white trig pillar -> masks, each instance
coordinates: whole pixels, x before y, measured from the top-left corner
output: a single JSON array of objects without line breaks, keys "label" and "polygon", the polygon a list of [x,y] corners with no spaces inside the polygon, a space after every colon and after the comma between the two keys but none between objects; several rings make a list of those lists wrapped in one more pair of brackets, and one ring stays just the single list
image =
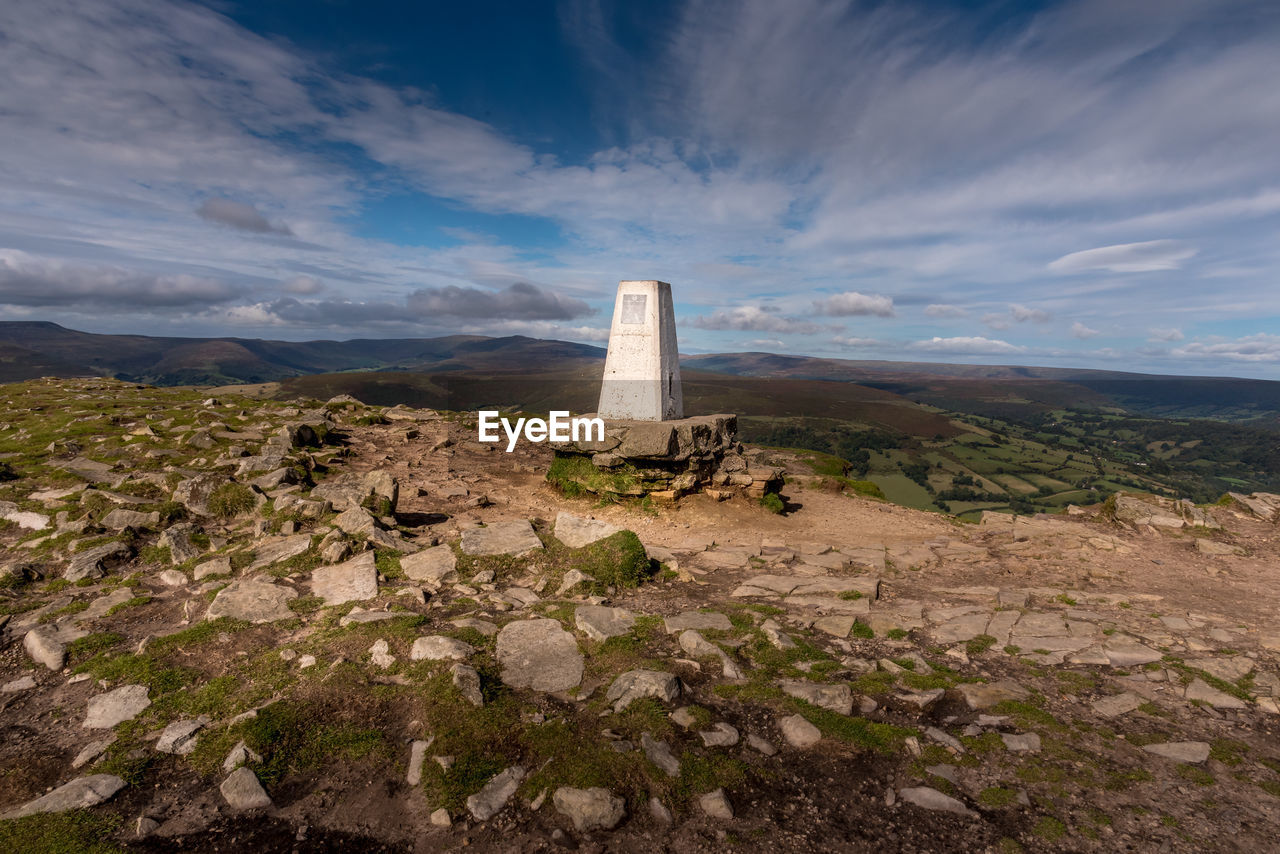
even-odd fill
[{"label": "white trig pillar", "polygon": [[602,418],[649,421],[676,420],[684,417],[674,312],[670,283],[651,280],[641,281],[621,281],[618,287],[597,414]]}]

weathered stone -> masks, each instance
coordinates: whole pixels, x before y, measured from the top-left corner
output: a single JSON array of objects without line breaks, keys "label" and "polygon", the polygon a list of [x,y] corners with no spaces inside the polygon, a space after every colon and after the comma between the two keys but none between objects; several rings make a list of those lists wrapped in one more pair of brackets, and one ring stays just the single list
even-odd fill
[{"label": "weathered stone", "polygon": [[785,650],[794,649],[796,645],[790,636],[786,634],[776,622],[771,619],[767,619],[760,626],[760,630],[767,640],[776,648],[780,650]]},{"label": "weathered stone", "polygon": [[220,557],[205,561],[197,565],[193,571],[194,579],[200,581],[214,575],[229,575],[234,573],[229,558],[224,557]]},{"label": "weathered stone", "polygon": [[1130,667],[1158,661],[1162,659],[1162,653],[1137,642],[1123,641],[1106,642],[1103,647],[1103,652],[1112,666],[1121,667]]},{"label": "weathered stone", "polygon": [[44,795],[0,816],[0,820],[9,820],[42,813],[60,812],[91,807],[104,802],[112,797],[126,785],[124,780],[118,776],[106,774],[98,774],[73,780]]},{"label": "weathered stone", "polygon": [[395,662],[395,657],[390,654],[389,649],[389,643],[384,639],[378,639],[369,649],[371,663],[382,669],[389,669]]},{"label": "weathered stone", "polygon": [[443,636],[429,636],[416,639],[411,647],[410,656],[411,661],[432,660],[445,660],[462,661],[474,654],[475,650],[471,645],[459,640]]},{"label": "weathered stone", "polygon": [[498,813],[515,793],[525,774],[525,768],[518,766],[514,766],[506,769],[487,782],[480,791],[466,799],[467,808],[477,821],[486,821]]},{"label": "weathered stone", "polygon": [[1205,742],[1169,742],[1171,743],[1150,744],[1143,747],[1146,752],[1179,762],[1194,764],[1204,763],[1210,755],[1210,745]]},{"label": "weathered stone", "polygon": [[1041,748],[1041,740],[1039,735],[1034,733],[1016,734],[1002,733],[1001,737],[1007,750],[1014,752],[1038,752]]},{"label": "weathered stone", "polygon": [[473,706],[482,707],[484,703],[480,677],[478,673],[474,668],[462,663],[455,663],[451,668],[452,684]]},{"label": "weathered stone", "polygon": [[102,578],[108,570],[130,559],[134,553],[133,547],[126,543],[118,541],[113,541],[77,552],[73,555],[63,577],[67,581],[75,582],[88,578]]},{"label": "weathered stone", "polygon": [[678,698],[680,691],[680,682],[673,674],[657,671],[640,669],[626,672],[616,677],[607,692],[606,698],[613,703],[615,712],[622,712],[632,701],[645,697],[652,697],[665,702],[671,702]]},{"label": "weathered stone", "polygon": [[496,656],[502,669],[501,680],[512,687],[552,692],[568,690],[581,682],[584,665],[584,659],[573,636],[564,630],[558,621],[549,618],[508,623],[498,634],[496,642]]},{"label": "weathered stone", "polygon": [[1248,706],[1246,702],[1235,696],[1226,693],[1210,685],[1200,678],[1195,678],[1186,687],[1184,696],[1189,701],[1198,701],[1207,703],[1215,708],[1222,709],[1242,709]]},{"label": "weathered stone", "polygon": [[631,632],[635,624],[635,616],[627,609],[593,605],[581,605],[575,609],[575,623],[577,628],[593,640],[602,642],[611,637],[625,635]]},{"label": "weathered stone", "polygon": [[715,657],[720,660],[724,677],[728,679],[742,679],[743,673],[724,651],[717,645],[707,640],[697,631],[691,629],[681,632],[678,643],[686,653],[695,658]]},{"label": "weathered stone", "polygon": [[183,505],[191,512],[199,516],[209,516],[213,515],[209,505],[209,499],[219,488],[232,482],[227,476],[211,472],[199,474],[179,483],[171,499]]},{"label": "weathered stone", "polygon": [[434,739],[431,740],[414,740],[411,745],[410,757],[406,777],[406,783],[413,788],[421,784],[421,772],[427,751]]},{"label": "weathered stone", "polygon": [[28,631],[24,637],[23,646],[28,655],[36,662],[53,671],[61,670],[66,661],[67,653],[64,645],[58,637],[56,630],[49,626],[39,626]]},{"label": "weathered stone", "polygon": [[94,761],[104,753],[117,739],[113,732],[105,738],[93,741],[83,747],[72,760],[71,768],[79,768]]},{"label": "weathered stone", "polygon": [[254,772],[247,767],[241,766],[230,773],[220,786],[221,794],[231,808],[238,811],[256,809],[272,807],[272,802]]},{"label": "weathered stone", "polygon": [[519,555],[544,548],[527,520],[518,519],[492,523],[486,527],[474,528],[463,531],[461,539],[461,549],[466,554],[476,556],[499,555],[497,554]]},{"label": "weathered stone", "polygon": [[780,684],[785,693],[819,707],[844,715],[851,715],[853,706],[852,692],[847,684],[825,684],[794,680],[785,680]]},{"label": "weathered stone", "polygon": [[1009,679],[1005,679],[992,683],[962,683],[956,686],[956,690],[962,695],[969,709],[977,711],[988,708],[1004,701],[1024,699],[1030,693],[1019,684]]},{"label": "weathered stone", "polygon": [[726,722],[721,721],[713,724],[712,729],[707,731],[702,731],[698,733],[705,747],[731,747],[737,744],[740,739],[738,730]]},{"label": "weathered stone", "polygon": [[156,744],[157,752],[179,755],[188,755],[195,750],[197,733],[209,724],[209,718],[203,716],[199,718],[176,721],[166,726]]},{"label": "weathered stone", "polygon": [[407,578],[437,588],[445,584],[455,583],[460,579],[456,570],[456,556],[451,547],[446,544],[424,549],[418,552],[401,557],[400,562],[401,568]]},{"label": "weathered stone", "polygon": [[93,697],[88,701],[86,718],[82,727],[92,729],[106,729],[111,728],[124,721],[131,720],[152,704],[148,697],[148,689],[142,685],[126,685]]},{"label": "weathered stone", "polygon": [[26,675],[7,682],[0,686],[0,694],[19,693],[36,687],[36,683],[33,677]]},{"label": "weathered stone", "polygon": [[249,573],[303,554],[311,547],[311,536],[307,534],[296,534],[265,539],[255,544],[253,549],[254,559],[246,569]]},{"label": "weathered stone", "polygon": [[731,805],[723,788],[719,788],[699,797],[699,806],[708,817],[715,819],[728,821],[734,819],[734,813]]},{"label": "weathered stone", "polygon": [[433,826],[447,828],[453,824],[449,813],[446,808],[440,808],[431,813],[429,820]]},{"label": "weathered stone", "polygon": [[899,791],[898,795],[903,801],[925,809],[948,812],[964,816],[971,816],[976,815],[960,801],[937,790],[929,787],[909,787]]},{"label": "weathered stone", "polygon": [[561,787],[554,792],[552,799],[557,811],[569,818],[578,832],[589,832],[599,830],[612,830],[621,822],[625,815],[625,804],[624,800],[611,794],[608,790],[598,787],[583,789]]},{"label": "weathered stone", "polygon": [[1092,705],[1094,712],[1103,717],[1115,717],[1135,710],[1144,703],[1142,698],[1132,692],[1126,692],[1121,694],[1103,697],[1095,701]]},{"label": "weathered stone", "polygon": [[689,629],[698,630],[715,630],[728,631],[732,630],[732,624],[726,614],[715,612],[684,612],[664,619],[665,630],[669,633],[682,632]]},{"label": "weathered stone", "polygon": [[159,581],[167,586],[174,587],[183,586],[188,583],[188,577],[183,573],[174,569],[168,569],[163,571],[157,576]]},{"label": "weathered stone", "polygon": [[299,596],[292,588],[255,578],[245,578],[233,581],[216,594],[206,613],[207,620],[225,617],[257,623],[263,623],[292,618],[296,615],[287,605],[288,601]]},{"label": "weathered stone", "polygon": [[157,527],[159,523],[159,512],[153,511],[148,513],[120,508],[115,508],[101,518],[101,525],[106,529],[118,531],[128,528],[140,529]]},{"label": "weathered stone", "polygon": [[332,524],[345,533],[352,535],[370,535],[377,529],[377,524],[373,516],[367,511],[361,507],[351,507],[334,518]]},{"label": "weathered stone", "polygon": [[3,508],[4,512],[0,513],[0,517],[21,527],[30,530],[42,530],[48,527],[51,519],[46,515],[30,511],[22,511],[10,502],[0,502],[0,505],[8,505]]},{"label": "weathered stone", "polygon": [[224,772],[231,773],[237,768],[251,762],[262,763],[262,756],[248,747],[245,741],[241,740],[230,750],[222,765]]},{"label": "weathered stone", "polygon": [[814,620],[813,628],[839,638],[847,638],[856,620],[853,616],[843,615],[831,615]]},{"label": "weathered stone", "polygon": [[777,750],[772,743],[756,734],[750,733],[747,737],[747,744],[752,748],[765,756],[772,756],[776,754]]},{"label": "weathered stone", "polygon": [[669,745],[664,741],[654,739],[647,733],[643,733],[641,737],[641,745],[647,759],[670,777],[678,777],[680,773],[680,763],[671,753]]},{"label": "weathered stone", "polygon": [[1129,496],[1117,495],[1115,505],[1115,517],[1117,521],[1135,526],[1142,525],[1150,525],[1155,527],[1182,528],[1185,523],[1180,513],[1165,509],[1161,506]]},{"label": "weathered stone", "polygon": [[779,722],[779,726],[785,739],[791,746],[802,749],[807,749],[820,741],[822,737],[820,730],[801,715],[797,714],[782,718]]},{"label": "weathered stone", "polygon": [[618,532],[623,529],[603,521],[587,518],[561,511],[557,515],[553,531],[555,537],[570,548],[581,548]]},{"label": "weathered stone", "polygon": [[322,597],[327,605],[334,605],[352,601],[363,601],[376,597],[378,593],[377,572],[374,552],[366,552],[346,562],[313,570],[310,583],[313,595]]}]

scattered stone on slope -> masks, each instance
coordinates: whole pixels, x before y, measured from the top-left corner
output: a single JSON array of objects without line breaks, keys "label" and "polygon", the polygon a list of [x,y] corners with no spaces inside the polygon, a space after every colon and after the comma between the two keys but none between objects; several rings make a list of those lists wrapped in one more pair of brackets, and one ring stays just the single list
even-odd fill
[{"label": "scattered stone on slope", "polygon": [[142,685],[126,685],[93,697],[88,701],[86,718],[82,727],[92,729],[104,729],[111,728],[124,721],[131,720],[152,704],[148,697],[148,689]]},{"label": "scattered stone on slope", "polygon": [[1092,705],[1094,712],[1103,717],[1115,717],[1136,710],[1144,702],[1142,698],[1130,691],[1116,695],[1106,696],[1098,699]]},{"label": "scattered stone on slope", "polygon": [[437,635],[423,637],[416,639],[411,647],[410,660],[414,661],[429,660],[433,661],[442,660],[462,661],[474,654],[475,650],[470,644],[453,638]]},{"label": "scattered stone on slope", "polygon": [[484,702],[479,673],[476,669],[468,665],[456,662],[451,668],[452,684],[462,695],[466,699],[476,707],[482,707]]},{"label": "scattered stone on slope", "polygon": [[466,805],[469,811],[477,821],[486,821],[498,813],[515,793],[525,774],[525,768],[518,766],[512,766],[501,772],[485,784],[480,791],[466,799]]},{"label": "scattered stone on slope", "polygon": [[700,808],[710,818],[727,821],[734,819],[734,813],[731,805],[723,788],[719,788],[711,792],[701,795],[698,800]]},{"label": "scattered stone on slope", "polygon": [[992,707],[1004,701],[1025,699],[1029,693],[1024,687],[1009,679],[1004,679],[990,683],[962,683],[956,686],[956,690],[962,695],[969,709],[976,711]]},{"label": "scattered stone on slope", "polygon": [[672,702],[680,696],[680,682],[673,674],[652,670],[638,669],[625,672],[616,677],[607,692],[606,699],[612,702],[615,713],[623,711],[633,701],[646,697],[650,697],[666,702]]},{"label": "scattered stone on slope", "polygon": [[581,683],[585,660],[573,636],[564,630],[557,620],[542,618],[509,623],[498,633],[496,641],[496,656],[501,668],[501,680],[511,687],[550,692],[565,691]]},{"label": "scattered stone on slope", "polygon": [[9,820],[42,813],[51,813],[91,807],[104,802],[112,797],[126,785],[124,780],[118,776],[106,774],[97,774],[73,780],[44,795],[0,816],[0,820]]},{"label": "scattered stone on slope", "polygon": [[256,623],[264,623],[295,617],[294,612],[288,607],[287,602],[297,597],[298,593],[290,587],[255,578],[241,578],[233,581],[216,594],[206,613],[207,620],[225,617]]},{"label": "scattered stone on slope", "polygon": [[1200,678],[1194,678],[1186,687],[1184,697],[1189,701],[1198,701],[1207,703],[1217,709],[1244,709],[1249,705],[1240,698],[1226,693],[1210,685]]},{"label": "scattered stone on slope", "polygon": [[456,570],[457,559],[453,549],[446,544],[424,549],[416,553],[404,556],[400,560],[401,568],[407,578],[423,583],[434,589],[446,584],[455,583],[460,579]]},{"label": "scattered stone on slope", "polygon": [[509,555],[521,555],[544,547],[527,520],[518,519],[491,523],[489,526],[468,529],[462,532],[461,548],[464,553],[472,556]]},{"label": "scattered stone on slope", "polygon": [[621,528],[600,520],[586,518],[562,511],[556,517],[553,532],[554,536],[565,545],[571,548],[581,548],[619,532]]},{"label": "scattered stone on slope", "polygon": [[783,735],[789,745],[802,749],[807,749],[820,741],[822,737],[820,730],[801,715],[797,714],[781,718],[779,725]]},{"label": "scattered stone on slope", "polygon": [[569,787],[560,787],[554,792],[552,799],[557,811],[569,818],[578,832],[589,832],[599,830],[612,830],[621,822],[625,815],[625,803],[623,799],[615,796],[604,788],[594,787],[587,789],[580,789]]},{"label": "scattered stone on slope", "polygon": [[231,808],[238,811],[266,808],[272,807],[272,801],[251,769],[242,765],[230,773],[220,786],[221,794]]},{"label": "scattered stone on slope", "polygon": [[1210,745],[1205,742],[1167,742],[1169,743],[1147,744],[1142,749],[1146,752],[1179,762],[1194,764],[1204,763],[1210,755]]},{"label": "scattered stone on slope", "polygon": [[112,541],[77,552],[72,557],[63,577],[66,581],[74,582],[89,578],[101,578],[111,569],[133,558],[134,548],[126,542]]},{"label": "scattered stone on slope", "polygon": [[732,630],[732,624],[725,614],[717,612],[684,612],[674,616],[664,618],[664,626],[667,633],[675,633],[690,630],[715,630],[728,631]]},{"label": "scattered stone on slope", "polygon": [[688,629],[681,633],[678,641],[680,646],[686,653],[695,658],[715,657],[720,660],[724,677],[728,679],[740,679],[743,675],[741,671],[725,652],[718,646],[705,639],[698,631]]},{"label": "scattered stone on slope", "polygon": [[23,646],[28,655],[36,662],[53,671],[61,670],[66,661],[67,655],[65,645],[59,640],[57,630],[50,626],[39,626],[28,631],[24,637]]},{"label": "scattered stone on slope", "polygon": [[737,745],[740,739],[740,735],[737,729],[726,722],[721,721],[714,724],[710,730],[702,731],[698,733],[705,747],[731,747]]},{"label": "scattered stone on slope", "polygon": [[246,569],[246,573],[251,573],[276,563],[291,559],[306,552],[311,546],[311,536],[307,534],[296,534],[268,538],[254,544],[253,551],[254,559]]},{"label": "scattered stone on slope", "polygon": [[187,755],[193,752],[196,746],[196,736],[201,729],[208,725],[210,719],[204,715],[198,718],[176,721],[166,726],[156,744],[157,752],[179,755]]},{"label": "scattered stone on slope", "polygon": [[903,801],[925,809],[948,812],[964,816],[976,815],[960,801],[937,790],[929,787],[910,787],[899,790],[898,795]]},{"label": "scattered stone on slope", "polygon": [[341,564],[317,568],[312,571],[310,584],[313,595],[323,598],[326,606],[335,605],[353,601],[364,601],[376,597],[378,592],[376,561],[374,552],[365,552],[354,558]]},{"label": "scattered stone on slope", "polygon": [[626,609],[594,605],[581,605],[575,609],[575,626],[593,640],[602,642],[611,637],[629,634],[635,626],[635,615]]},{"label": "scattered stone on slope", "polygon": [[852,692],[847,684],[830,684],[816,683],[798,680],[785,680],[780,683],[783,691],[790,696],[803,700],[813,705],[844,715],[851,715],[853,706]]},{"label": "scattered stone on slope", "polygon": [[221,474],[209,472],[199,474],[179,483],[172,494],[172,500],[183,505],[191,512],[199,516],[213,516],[209,504],[210,497],[221,487],[232,482],[229,478]]},{"label": "scattered stone on slope", "polygon": [[119,531],[129,528],[138,529],[153,529],[159,525],[159,513],[155,511],[145,512],[117,508],[102,516],[101,525],[108,530]]},{"label": "scattered stone on slope", "polygon": [[641,740],[641,747],[647,759],[670,777],[674,778],[680,776],[680,763],[671,752],[670,746],[664,741],[657,740],[647,733],[642,733]]}]

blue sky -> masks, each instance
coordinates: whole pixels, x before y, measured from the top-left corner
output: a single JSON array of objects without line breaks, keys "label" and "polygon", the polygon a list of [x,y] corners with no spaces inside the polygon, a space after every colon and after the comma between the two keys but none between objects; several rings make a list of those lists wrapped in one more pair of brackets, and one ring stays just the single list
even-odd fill
[{"label": "blue sky", "polygon": [[409,3],[290,0],[191,3],[162,0],[8,0],[0,10],[0,319],[47,319],[90,331],[311,339],[516,333],[603,343],[617,280],[654,277],[674,283],[684,352],[759,350],[848,358],[1058,365],[1280,378],[1280,5],[1228,0],[1092,0],[1058,3],[669,2]]}]

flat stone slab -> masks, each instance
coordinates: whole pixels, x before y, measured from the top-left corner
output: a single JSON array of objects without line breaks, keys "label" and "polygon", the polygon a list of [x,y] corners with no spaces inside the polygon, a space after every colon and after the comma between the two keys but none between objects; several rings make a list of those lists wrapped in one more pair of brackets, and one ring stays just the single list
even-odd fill
[{"label": "flat stone slab", "polygon": [[492,523],[484,527],[468,529],[462,532],[461,548],[464,553],[472,556],[507,555],[519,555],[544,548],[528,520],[520,519]]},{"label": "flat stone slab", "polygon": [[257,570],[302,554],[311,547],[311,534],[297,534],[264,539],[253,547],[254,559],[245,572],[250,573]]},{"label": "flat stone slab", "polygon": [[287,605],[288,601],[298,596],[298,592],[289,587],[254,578],[243,578],[232,582],[218,592],[206,613],[206,620],[222,617],[244,620],[254,623],[264,623],[295,617],[294,613]]},{"label": "flat stone slab", "polygon": [[471,645],[459,640],[443,636],[429,636],[416,639],[411,647],[410,660],[414,661],[427,660],[443,660],[462,661],[474,654],[475,650]]},{"label": "flat stone slab", "polygon": [[619,532],[622,528],[603,521],[579,516],[561,511],[556,518],[553,531],[555,537],[570,548],[581,548]]},{"label": "flat stone slab", "polygon": [[623,711],[633,701],[646,697],[650,697],[666,702],[674,701],[680,694],[680,682],[673,674],[658,671],[639,669],[620,674],[613,682],[607,692],[606,698],[613,703],[615,713]]},{"label": "flat stone slab", "polygon": [[[965,614],[953,617],[941,623],[932,629],[930,634],[934,641],[940,644],[948,644],[968,641],[983,634],[987,634],[987,627],[993,613],[984,610],[977,613]],[[934,613],[930,612],[930,617],[934,618]]]},{"label": "flat stone slab", "polygon": [[1142,697],[1130,692],[1126,692],[1121,694],[1108,696],[1100,698],[1093,703],[1092,707],[1095,713],[1104,717],[1115,717],[1136,710],[1144,701]]},{"label": "flat stone slab", "polygon": [[536,619],[509,623],[498,633],[496,641],[496,656],[501,667],[501,680],[511,687],[551,692],[565,691],[581,683],[584,666],[584,659],[573,636],[562,628],[558,621],[550,619]]},{"label": "flat stone slab", "polygon": [[1121,667],[1130,667],[1159,661],[1163,658],[1163,653],[1139,643],[1130,641],[1117,641],[1104,644],[1102,651],[1112,666]]},{"label": "flat stone slab", "polygon": [[1185,689],[1184,697],[1189,701],[1198,701],[1207,703],[1216,709],[1242,709],[1248,706],[1246,702],[1239,698],[1215,688],[1199,678],[1195,678]]},{"label": "flat stone slab", "polygon": [[480,791],[466,799],[466,804],[469,811],[477,821],[486,821],[498,813],[514,795],[525,775],[525,768],[518,766],[514,766],[506,769],[487,782]]},{"label": "flat stone slab", "polygon": [[853,706],[852,694],[848,685],[815,683],[796,680],[786,680],[781,683],[782,690],[788,695],[805,701],[813,705],[844,715],[851,714]]},{"label": "flat stone slab", "polygon": [[611,637],[629,634],[635,626],[635,617],[633,613],[623,608],[589,605],[577,606],[575,613],[575,626],[594,641],[604,641]]},{"label": "flat stone slab", "polygon": [[124,721],[131,720],[152,704],[148,697],[148,689],[142,685],[125,685],[108,692],[92,697],[88,702],[86,718],[83,724],[83,728],[96,729],[111,728]]},{"label": "flat stone slab", "polygon": [[684,612],[675,616],[664,618],[664,628],[669,633],[682,632],[689,629],[698,630],[715,630],[728,631],[732,630],[732,624],[725,614],[717,612]]},{"label": "flat stone slab", "polygon": [[869,600],[875,600],[878,596],[880,580],[872,576],[848,576],[812,578],[766,574],[748,578],[731,593],[735,597],[759,596],[764,597],[789,597],[800,596],[807,597],[838,596],[842,594],[859,594]]},{"label": "flat stone slab", "polygon": [[0,820],[14,819],[41,813],[51,813],[91,807],[104,802],[112,797],[126,785],[125,781],[118,776],[106,774],[97,774],[73,780],[36,799],[0,816]]},{"label": "flat stone slab", "polygon": [[926,809],[937,811],[942,811],[964,816],[971,816],[976,815],[960,801],[937,790],[929,787],[909,787],[899,791],[898,795],[905,802]]},{"label": "flat stone slab", "polygon": [[1171,742],[1159,744],[1150,744],[1143,747],[1146,752],[1179,762],[1194,764],[1204,763],[1210,755],[1210,745],[1205,742]]},{"label": "flat stone slab", "polygon": [[434,586],[458,582],[459,578],[456,568],[456,555],[449,545],[438,545],[400,558],[401,569],[409,579]]},{"label": "flat stone slab", "polygon": [[991,707],[1005,701],[1022,699],[1028,696],[1028,690],[1012,680],[1005,679],[992,683],[962,683],[957,685],[956,689],[963,697],[969,709],[977,711]]},{"label": "flat stone slab", "polygon": [[331,566],[318,568],[312,571],[310,583],[313,595],[322,597],[327,605],[335,605],[353,601],[364,601],[376,597],[378,593],[376,561],[374,552],[365,552],[350,560]]},{"label": "flat stone slab", "polygon": [[557,811],[571,820],[576,830],[581,833],[599,830],[611,830],[619,824],[625,815],[625,803],[623,799],[614,795],[604,788],[596,787],[581,789],[560,786],[553,794],[553,802]]},{"label": "flat stone slab", "polygon": [[195,750],[197,733],[209,724],[209,718],[203,716],[199,718],[176,721],[166,726],[156,744],[157,752],[179,755],[188,755]]}]

